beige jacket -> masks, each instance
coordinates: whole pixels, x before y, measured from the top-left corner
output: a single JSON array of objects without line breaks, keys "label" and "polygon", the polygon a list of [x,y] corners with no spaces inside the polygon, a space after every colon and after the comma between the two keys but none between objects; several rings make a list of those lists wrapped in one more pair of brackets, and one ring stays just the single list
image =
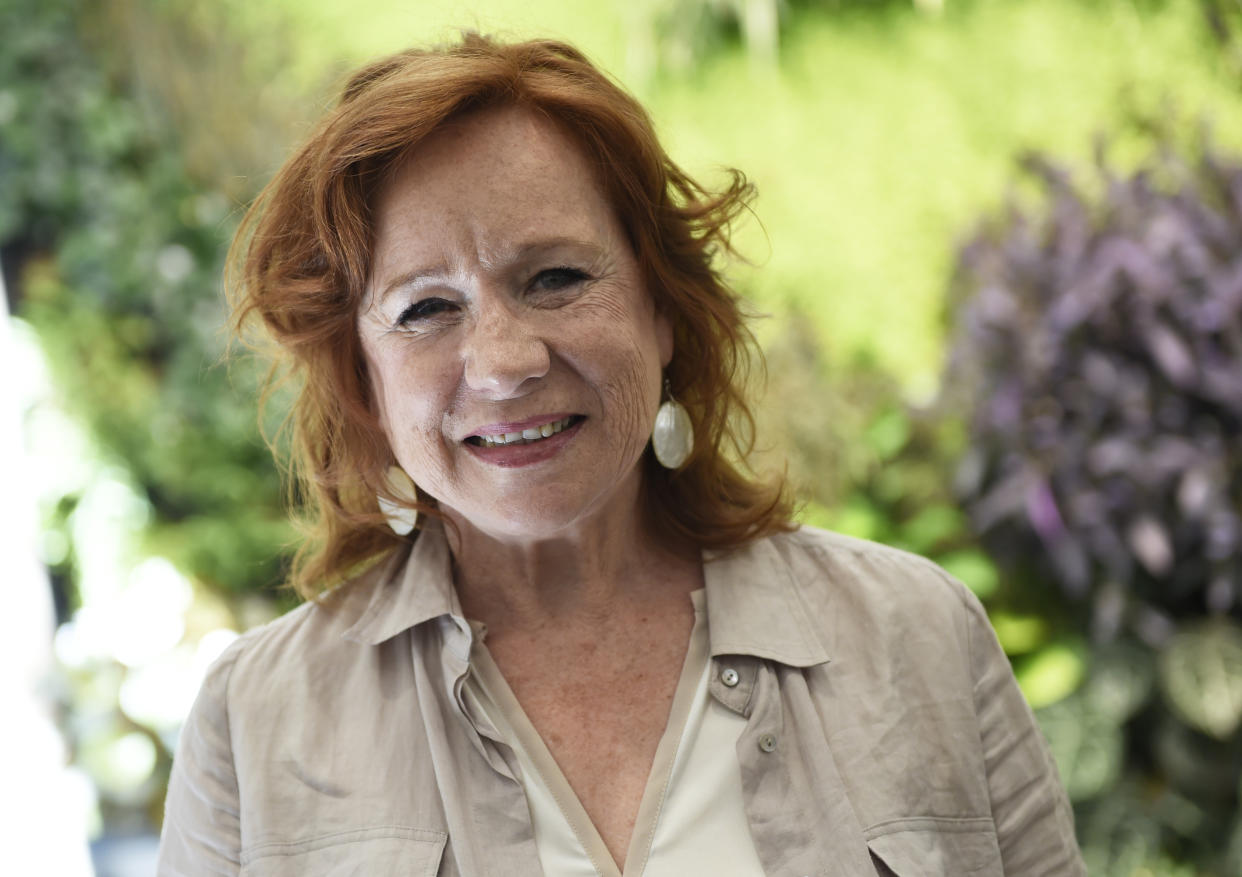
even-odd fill
[{"label": "beige jacket", "polygon": [[[812,529],[762,540],[704,565],[712,667],[711,696],[749,720],[737,747],[749,824],[759,858],[768,875],[941,877],[1084,874],[1069,809],[1052,760],[976,598],[930,562],[890,549]],[[373,570],[328,606],[307,605],[241,638],[212,667],[181,737],[167,800],[159,875],[455,875],[517,877],[542,873],[512,750],[467,719],[460,700],[472,637],[451,585],[449,552],[440,531],[423,531],[412,549]],[[741,676],[731,687],[720,680],[727,668]]]}]

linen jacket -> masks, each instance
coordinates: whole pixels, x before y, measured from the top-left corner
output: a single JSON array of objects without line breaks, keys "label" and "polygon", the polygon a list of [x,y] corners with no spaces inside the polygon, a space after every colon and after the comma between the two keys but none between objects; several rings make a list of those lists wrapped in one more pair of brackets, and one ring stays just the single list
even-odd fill
[{"label": "linen jacket", "polygon": [[[724,556],[705,556],[705,586],[712,662],[710,696],[748,720],[736,748],[750,833],[766,875],[939,877],[1086,874],[1074,838],[1072,816],[1052,759],[980,605],[969,591],[927,560],[874,544],[807,528],[754,542]],[[493,728],[470,723],[461,696],[473,636],[451,584],[450,555],[442,532],[432,527],[406,549],[321,604],[308,604],[238,639],[210,669],[181,737],[168,793],[159,875],[454,875],[520,877],[542,873],[516,759]]]}]

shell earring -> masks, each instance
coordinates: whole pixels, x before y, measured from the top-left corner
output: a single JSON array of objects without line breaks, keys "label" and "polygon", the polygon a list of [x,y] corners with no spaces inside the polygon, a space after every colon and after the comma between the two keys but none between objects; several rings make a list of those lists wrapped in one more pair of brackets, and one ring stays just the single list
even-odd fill
[{"label": "shell earring", "polygon": [[[386,517],[389,527],[399,536],[406,536],[415,529],[418,519],[417,509],[396,503],[379,494],[377,498],[380,509]],[[399,466],[393,465],[387,468],[385,475],[388,490],[394,495],[410,503],[418,501],[415,486],[406,472]]]},{"label": "shell earring", "polygon": [[685,408],[673,398],[666,377],[664,387],[667,398],[661,405],[656,416],[652,437],[653,450],[659,463],[666,468],[674,470],[680,468],[691,454],[694,444],[693,425]]}]

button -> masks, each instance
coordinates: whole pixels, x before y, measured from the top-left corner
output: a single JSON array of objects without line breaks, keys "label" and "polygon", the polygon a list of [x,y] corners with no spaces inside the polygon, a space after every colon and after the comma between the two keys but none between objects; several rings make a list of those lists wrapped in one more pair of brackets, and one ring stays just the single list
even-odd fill
[{"label": "button", "polygon": [[758,745],[761,750],[766,753],[772,753],[776,748],[777,744],[777,740],[776,736],[770,733],[765,733],[759,737]]},{"label": "button", "polygon": [[721,682],[727,687],[735,687],[739,682],[740,678],[738,672],[732,668],[726,668],[721,672],[720,677]]}]

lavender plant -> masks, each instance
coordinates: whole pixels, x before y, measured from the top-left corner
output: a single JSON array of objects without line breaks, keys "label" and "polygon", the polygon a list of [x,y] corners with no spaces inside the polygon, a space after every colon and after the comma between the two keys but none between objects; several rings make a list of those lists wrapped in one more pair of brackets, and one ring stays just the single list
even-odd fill
[{"label": "lavender plant", "polygon": [[1159,827],[1153,844],[1184,852],[1203,866],[1242,874],[1242,822],[1235,818],[1242,766],[1242,425],[1242,160],[1218,152],[1205,137],[1184,157],[1168,144],[1134,173],[1112,172],[1101,147],[1093,179],[1082,181],[1045,156],[1027,156],[1022,165],[1043,196],[1034,209],[1015,206],[983,227],[961,250],[954,286],[958,326],[946,384],[969,411],[969,448],[957,472],[956,490],[987,550],[1022,592],[1015,598],[1056,611],[1091,644],[1088,679],[1076,695],[1046,711],[1044,724],[1080,809],[1085,839],[1099,828],[1101,845],[1115,844],[1124,810]]}]

